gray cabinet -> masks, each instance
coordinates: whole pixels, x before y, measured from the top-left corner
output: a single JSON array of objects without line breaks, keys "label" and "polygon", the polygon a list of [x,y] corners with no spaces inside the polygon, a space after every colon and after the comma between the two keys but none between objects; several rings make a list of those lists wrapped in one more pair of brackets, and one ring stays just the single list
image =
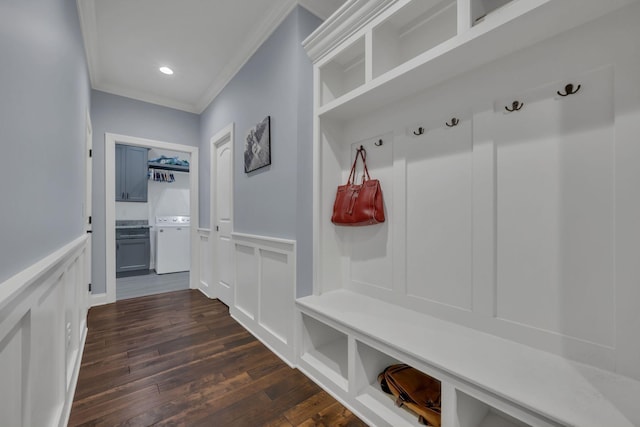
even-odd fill
[{"label": "gray cabinet", "polygon": [[116,273],[122,273],[132,271],[148,271],[150,266],[150,242],[148,229],[128,229],[126,230],[116,230]]},{"label": "gray cabinet", "polygon": [[139,202],[147,202],[147,188],[148,183],[147,176],[148,149],[146,148],[116,144],[116,201]]}]

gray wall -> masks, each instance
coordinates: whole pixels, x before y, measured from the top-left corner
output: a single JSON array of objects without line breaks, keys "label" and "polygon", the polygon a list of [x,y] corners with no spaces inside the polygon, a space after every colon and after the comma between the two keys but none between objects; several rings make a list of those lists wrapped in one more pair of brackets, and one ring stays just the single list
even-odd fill
[{"label": "gray wall", "polygon": [[3,0],[0,4],[0,130],[3,182],[0,187],[0,283],[83,234],[85,119],[90,97],[89,81],[75,0]]},{"label": "gray wall", "polygon": [[[209,227],[210,171],[209,158],[211,137],[231,122],[235,122],[234,229],[239,232],[298,240],[298,296],[311,293],[311,219],[312,91],[312,65],[299,43],[322,22],[302,7],[296,7],[292,12],[256,52],[201,115],[200,200],[200,221],[202,227]],[[244,139],[247,131],[266,116],[271,116],[271,165],[249,174],[244,174],[243,159]]]},{"label": "gray wall", "polygon": [[91,115],[93,127],[93,148],[94,152],[93,173],[93,253],[92,266],[93,294],[106,293],[105,214],[105,176],[104,137],[105,133],[113,133],[191,146],[197,146],[200,138],[199,117],[198,115],[156,105],[94,90],[91,99]]},{"label": "gray wall", "polygon": [[[298,187],[296,209],[297,207],[296,235],[297,243],[297,278],[297,295],[300,297],[312,294],[313,243],[313,122],[313,71],[311,62],[300,42],[296,43],[298,62],[298,104],[297,108],[298,122],[297,146],[298,150],[298,169],[296,178]],[[298,40],[303,41],[321,22],[315,16],[308,13],[300,13],[298,28]]]}]

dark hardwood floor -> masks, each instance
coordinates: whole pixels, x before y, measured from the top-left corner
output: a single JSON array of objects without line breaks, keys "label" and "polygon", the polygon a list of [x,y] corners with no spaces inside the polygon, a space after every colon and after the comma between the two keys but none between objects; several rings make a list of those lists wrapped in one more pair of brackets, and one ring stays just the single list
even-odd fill
[{"label": "dark hardwood floor", "polygon": [[70,419],[69,426],[362,426],[364,423],[297,370],[291,369],[229,316],[227,307],[216,300],[209,300],[197,291],[187,290],[126,300],[90,309],[88,323],[89,329]]}]

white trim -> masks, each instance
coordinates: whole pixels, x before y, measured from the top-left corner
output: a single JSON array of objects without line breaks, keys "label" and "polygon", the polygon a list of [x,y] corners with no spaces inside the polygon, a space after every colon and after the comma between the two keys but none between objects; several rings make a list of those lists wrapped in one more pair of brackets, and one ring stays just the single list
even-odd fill
[{"label": "white trim", "polygon": [[197,289],[197,275],[192,273],[198,270],[198,248],[197,229],[199,222],[198,168],[199,164],[198,156],[199,148],[191,146],[129,136],[110,133],[105,133],[105,234],[106,258],[105,262],[106,268],[106,303],[116,302],[115,253],[115,209],[116,205],[115,198],[115,148],[116,142],[128,145],[184,152],[190,154],[190,191],[191,243],[190,288]]},{"label": "white trim", "polygon": [[[88,249],[90,237],[84,234],[6,280],[0,284],[0,342],[5,343],[0,348],[0,356],[5,363],[2,373],[12,371],[21,377],[19,381],[0,382],[0,396],[13,394],[11,402],[16,404],[14,414],[2,414],[12,420],[21,419],[23,425],[42,425],[44,418],[51,425],[63,426],[67,425],[79,373],[87,331],[87,315],[86,258],[91,255]],[[47,372],[57,372],[62,374],[37,376],[37,371],[43,369],[42,362],[46,364]],[[46,402],[36,399],[43,393],[50,394]]]},{"label": "white trim", "polygon": [[90,80],[93,88],[95,88],[95,83],[100,81],[97,41],[97,25],[94,0],[76,0],[77,9],[84,43],[84,49],[87,60],[87,64]]},{"label": "white trim", "polygon": [[302,44],[307,53],[314,63],[329,52],[335,47],[361,29],[375,17],[392,5],[401,0],[349,0],[342,6],[335,13],[304,40]]},{"label": "white trim", "polygon": [[198,105],[188,103],[180,102],[170,98],[135,89],[136,88],[123,88],[117,85],[102,81],[97,81],[92,84],[92,88],[96,90],[138,100],[152,104],[195,114],[200,114],[203,110],[198,107]]},{"label": "white trim", "polygon": [[89,108],[86,109],[85,136],[85,156],[84,160],[85,166],[85,188],[84,211],[84,226],[86,231],[92,230],[92,225],[89,221],[89,219],[92,215],[92,194],[93,172],[93,159],[92,155],[93,149],[93,131]]},{"label": "white trim", "polygon": [[84,244],[88,237],[86,234],[81,236],[49,255],[6,280],[0,284],[0,312],[15,300],[16,297],[25,291],[28,287],[41,280],[55,268],[56,268],[83,244]]},{"label": "white trim", "polygon": [[[230,308],[231,316],[289,365],[294,367],[296,360],[296,340],[299,324],[295,321],[296,275],[296,241],[286,239],[238,233],[232,233],[234,255],[239,247],[251,249],[253,256],[234,257],[236,276],[234,303]],[[265,260],[270,259],[269,253],[285,257],[286,261],[265,274],[264,268]],[[255,271],[256,281],[245,279],[241,284],[238,280],[240,271]],[[243,296],[255,295],[255,298],[241,300],[238,293],[243,285]]]},{"label": "white trim", "polygon": [[61,418],[60,417],[59,427],[63,427],[68,426],[73,400],[75,394],[82,360],[88,331],[86,324],[86,318],[82,329],[82,336],[80,341],[78,354],[74,363],[73,371],[70,388],[67,392]]},{"label": "white trim", "polygon": [[90,306],[92,307],[104,305],[105,305],[111,302],[108,299],[107,293],[102,293],[98,294],[91,294],[90,297]]},{"label": "white trim", "polygon": [[322,20],[326,20],[337,10],[335,5],[342,2],[339,0],[330,1],[328,0],[298,0],[297,3],[316,16]]},{"label": "white trim", "polygon": [[208,277],[204,277],[202,268],[203,266],[201,262],[202,258],[203,252],[207,255],[207,260],[212,260],[211,253],[211,242],[210,244],[211,234],[209,229],[201,228],[197,228],[198,242],[197,267],[198,285],[197,289],[201,291],[206,296],[211,299],[211,283],[212,276],[209,269]]},{"label": "white trim", "polygon": [[236,75],[253,55],[282,23],[298,4],[323,20],[328,18],[332,13],[334,8],[322,0],[286,0],[276,7],[270,8],[268,13],[261,21],[260,25],[247,37],[243,45],[236,50],[236,55],[228,61],[226,66],[217,75],[215,79],[204,91],[202,96],[193,102],[181,102],[164,96],[160,96],[133,88],[126,88],[104,81],[100,74],[98,40],[98,32],[95,8],[95,0],[76,0],[91,84],[93,89],[179,110],[197,114],[201,114]]},{"label": "white trim", "polygon": [[292,369],[297,368],[295,362],[295,358],[288,358],[277,349],[273,346],[271,344],[270,340],[262,338],[262,336],[255,332],[254,326],[249,322],[245,321],[252,318],[249,315],[240,309],[238,310],[242,311],[243,316],[238,316],[237,313],[230,313],[230,316],[243,327],[249,332],[272,352],[277,356]]},{"label": "white trim", "polygon": [[[259,245],[261,241],[262,242],[268,242],[292,246],[296,244],[295,240],[279,238],[249,234],[234,232],[233,231],[232,236],[235,240],[249,242]],[[293,248],[289,248],[288,250],[293,250]]]},{"label": "white trim", "polygon": [[213,295],[213,298],[217,298],[215,291],[216,278],[218,267],[217,262],[220,257],[217,254],[217,248],[218,238],[215,230],[216,218],[216,208],[213,179],[215,170],[216,160],[216,146],[220,143],[228,139],[230,143],[230,148],[232,155],[230,175],[231,174],[230,213],[232,233],[233,235],[234,217],[234,180],[235,167],[234,169],[235,157],[234,141],[235,135],[235,122],[231,122],[215,134],[210,139],[209,152],[210,156],[209,161],[209,226],[211,231],[210,240],[210,254],[212,258],[212,263],[209,294]]},{"label": "white trim", "polygon": [[292,0],[286,0],[281,6],[270,9],[270,13],[265,16],[257,30],[248,36],[245,43],[239,48],[235,57],[228,60],[227,65],[218,74],[219,77],[206,89],[203,96],[196,102],[195,107],[198,113],[202,113],[243,67],[253,55],[279,26],[295,7],[298,1]]}]

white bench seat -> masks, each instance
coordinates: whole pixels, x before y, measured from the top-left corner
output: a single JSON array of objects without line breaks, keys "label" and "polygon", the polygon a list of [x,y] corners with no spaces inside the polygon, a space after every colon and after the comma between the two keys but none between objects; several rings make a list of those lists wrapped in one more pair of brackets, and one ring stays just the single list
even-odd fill
[{"label": "white bench seat", "polygon": [[363,336],[410,356],[444,372],[461,381],[475,385],[485,391],[561,425],[626,427],[640,426],[640,382],[617,374],[572,361],[553,354],[404,308],[346,290],[337,290],[317,296],[308,296],[297,300],[298,310],[318,319],[337,323],[356,338]]}]

